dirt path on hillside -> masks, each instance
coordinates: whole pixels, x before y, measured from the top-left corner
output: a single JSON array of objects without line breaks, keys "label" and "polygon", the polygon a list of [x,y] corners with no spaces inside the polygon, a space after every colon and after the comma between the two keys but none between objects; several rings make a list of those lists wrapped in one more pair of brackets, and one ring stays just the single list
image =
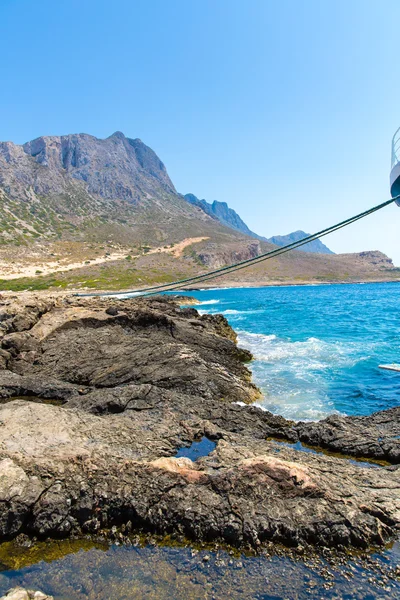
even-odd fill
[{"label": "dirt path on hillside", "polygon": [[147,253],[150,254],[161,252],[172,254],[173,256],[177,258],[181,257],[185,248],[193,244],[201,242],[209,239],[209,237],[198,237],[196,238],[187,238],[171,247],[163,247],[152,249]]},{"label": "dirt path on hillside", "polygon": [[16,262],[12,264],[4,262],[0,262],[0,279],[7,280],[22,277],[33,277],[41,275],[47,275],[51,273],[69,271],[91,265],[96,265],[122,259],[127,256],[127,251],[115,253],[89,260],[69,263],[66,262],[67,259],[61,259],[60,261],[40,262],[35,264],[25,265]]},{"label": "dirt path on hillside", "polygon": [[[105,256],[101,256],[96,258],[68,263],[66,258],[56,261],[39,261],[28,264],[16,261],[12,263],[0,260],[0,279],[4,280],[8,280],[25,277],[34,277],[53,273],[64,272],[95,265],[99,265],[123,259],[130,253],[128,248]],[[147,254],[163,253],[167,253],[177,258],[181,257],[185,248],[193,244],[210,239],[207,237],[199,237],[195,238],[187,238],[171,247],[159,247],[151,249]],[[137,258],[142,255],[132,255],[132,258]]]}]

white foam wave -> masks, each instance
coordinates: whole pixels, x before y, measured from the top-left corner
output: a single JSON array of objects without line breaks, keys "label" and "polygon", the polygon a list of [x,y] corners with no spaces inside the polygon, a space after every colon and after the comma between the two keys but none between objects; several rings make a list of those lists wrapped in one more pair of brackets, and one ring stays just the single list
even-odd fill
[{"label": "white foam wave", "polygon": [[217,299],[212,299],[210,300],[204,301],[199,303],[198,305],[210,305],[217,304],[221,301]]},{"label": "white foam wave", "polygon": [[247,332],[240,332],[238,337],[241,345],[249,349],[257,360],[277,364],[282,368],[282,363],[286,363],[291,369],[296,368],[297,370],[302,367],[308,370],[323,369],[330,369],[334,366],[352,366],[360,360],[358,353],[358,344],[335,342],[326,342],[314,337],[309,338],[303,341],[293,341],[286,339],[278,338],[274,335],[255,334]]},{"label": "white foam wave", "polygon": [[231,309],[227,309],[221,312],[221,314],[228,315],[243,315],[247,316],[257,314],[262,312],[262,310],[241,310]]},{"label": "white foam wave", "polygon": [[199,291],[216,291],[227,290],[244,289],[247,287],[245,286],[233,286],[235,287],[227,286],[221,287],[223,286],[219,287],[209,288],[199,288]]},{"label": "white foam wave", "polygon": [[112,298],[124,300],[123,299],[135,298],[134,297],[140,296],[143,294],[140,292],[134,292],[132,293],[126,293],[107,295],[107,296]]},{"label": "white foam wave", "polygon": [[[286,399],[284,403],[269,402],[266,398],[264,401],[256,402],[252,405],[264,412],[271,412],[280,414],[289,419],[300,420],[309,422],[313,421],[317,421],[327,417],[330,414],[341,414],[332,407],[328,411],[326,404],[320,403],[320,406],[311,407],[307,408],[300,402],[296,405],[292,403],[287,403]],[[241,401],[233,402],[233,403],[242,407],[246,407],[249,405]]]},{"label": "white foam wave", "polygon": [[254,333],[243,331],[238,330],[237,332],[240,339],[244,338],[243,339],[244,343],[252,343],[251,340],[252,338],[256,340],[257,339],[265,341],[268,341],[277,339],[277,336],[274,334],[267,335],[265,334]]},{"label": "white foam wave", "polygon": [[354,366],[361,360],[359,344],[348,342],[327,342],[314,337],[301,341],[279,338],[273,334],[269,335],[240,331],[238,335],[238,343],[252,352],[254,360],[251,366],[254,380],[263,393],[263,398],[259,403],[259,407],[292,419],[317,420],[336,412],[332,401],[328,394],[329,373]]}]

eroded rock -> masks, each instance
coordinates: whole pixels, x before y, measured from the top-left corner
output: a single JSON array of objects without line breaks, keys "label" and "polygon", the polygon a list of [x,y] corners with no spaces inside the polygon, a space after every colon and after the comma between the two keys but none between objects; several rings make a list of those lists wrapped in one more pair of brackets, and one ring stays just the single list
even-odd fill
[{"label": "eroded rock", "polygon": [[0,600],[54,600],[52,596],[47,595],[39,591],[28,590],[19,586],[8,591],[5,595],[0,598]]},{"label": "eroded rock", "polygon": [[319,422],[313,423],[300,423],[295,426],[295,431],[302,442],[336,452],[352,456],[370,458],[396,464],[400,463],[400,406],[391,409],[375,413],[369,416],[355,417],[346,417],[333,415]]},{"label": "eroded rock", "polygon": [[[316,455],[302,455],[291,449],[280,449],[278,455],[273,442],[263,442],[240,435],[219,431],[221,437],[211,455],[194,462],[186,458],[172,458],[181,439],[194,434],[193,422],[177,421],[165,411],[166,420],[155,423],[141,417],[145,412],[136,413],[135,417],[115,415],[104,417],[86,414],[79,410],[14,400],[0,408],[0,456],[4,456],[0,490],[2,501],[2,536],[24,533],[39,536],[64,536],[73,531],[91,532],[131,521],[134,527],[163,534],[174,533],[200,541],[219,540],[238,545],[249,544],[253,546],[268,540],[294,545],[308,543],[365,547],[383,542],[397,531],[400,508],[400,470],[362,469],[340,459]],[[208,423],[196,423],[206,429]]]},{"label": "eroded rock", "polygon": [[[97,532],[115,527],[182,536],[198,541],[220,541],[235,545],[256,547],[268,541],[294,546],[307,544],[364,548],[386,542],[400,531],[400,469],[396,466],[370,469],[354,465],[348,460],[322,454],[306,454],[274,442],[271,438],[305,442],[337,452],[398,463],[400,410],[394,409],[364,418],[332,417],[318,423],[294,423],[252,406],[237,405],[252,402],[259,394],[245,365],[252,355],[236,346],[234,332],[222,316],[200,316],[194,308],[182,309],[169,298],[137,299],[128,301],[69,298],[67,303],[58,298],[27,330],[15,331],[10,316],[10,331],[2,338],[7,368],[0,371],[0,397],[8,401],[0,406],[0,536],[7,539],[22,534],[41,537]],[[187,458],[174,458],[177,450],[205,436],[217,443],[214,451],[194,462]],[[29,402],[33,398],[45,401],[52,398],[64,402],[63,406]]]}]

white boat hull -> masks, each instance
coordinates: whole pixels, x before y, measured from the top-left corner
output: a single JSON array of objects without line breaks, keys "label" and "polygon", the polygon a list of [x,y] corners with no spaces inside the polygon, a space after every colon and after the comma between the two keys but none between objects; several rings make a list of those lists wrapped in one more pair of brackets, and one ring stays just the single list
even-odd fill
[{"label": "white boat hull", "polygon": [[390,364],[386,365],[379,365],[380,370],[381,369],[393,371],[400,372],[400,365],[398,364]]},{"label": "white boat hull", "polygon": [[[398,164],[395,164],[391,171],[390,176],[390,188],[392,197],[394,197],[400,194],[400,162],[396,163]],[[396,200],[396,205],[400,206],[400,199]]]}]

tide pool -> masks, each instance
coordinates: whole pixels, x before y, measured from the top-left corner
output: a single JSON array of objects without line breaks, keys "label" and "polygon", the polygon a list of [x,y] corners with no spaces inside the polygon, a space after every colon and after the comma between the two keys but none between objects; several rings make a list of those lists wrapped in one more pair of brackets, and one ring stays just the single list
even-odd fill
[{"label": "tide pool", "polygon": [[255,383],[262,389],[263,399],[258,403],[264,408],[292,419],[314,420],[324,418],[330,414],[365,415],[400,404],[400,373],[380,370],[378,364],[400,362],[400,283],[365,284],[212,289],[186,293],[197,298],[201,303],[195,307],[201,312],[211,314],[222,313],[237,332],[239,345],[248,349],[254,354],[254,360],[250,365]]}]

